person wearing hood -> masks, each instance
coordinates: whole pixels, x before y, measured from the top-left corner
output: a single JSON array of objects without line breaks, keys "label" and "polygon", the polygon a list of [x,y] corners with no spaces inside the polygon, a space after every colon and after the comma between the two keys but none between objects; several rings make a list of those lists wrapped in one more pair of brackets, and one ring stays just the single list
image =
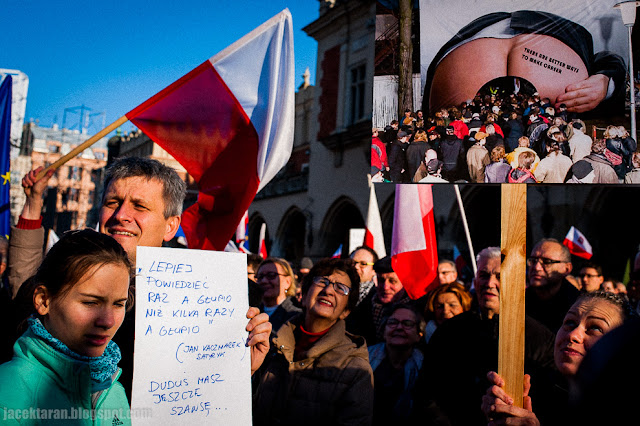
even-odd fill
[{"label": "person wearing hood", "polygon": [[471,119],[467,124],[470,133],[471,133],[475,131],[480,131],[480,129],[483,125],[484,123],[481,119],[479,113],[475,112],[474,114],[473,112]]},{"label": "person wearing hood", "polygon": [[304,279],[302,286],[302,300],[303,312],[285,323],[272,338],[271,350],[254,376],[253,417],[255,425],[332,424],[371,424],[373,408],[373,374],[370,364],[365,340],[346,331],[344,320],[355,307],[358,300],[360,278],[352,259],[322,259],[316,263]]},{"label": "person wearing hood", "polygon": [[605,139],[598,139],[593,142],[590,154],[582,159],[573,164],[573,165],[567,174],[566,183],[593,183],[597,184],[608,183],[619,183],[617,175],[610,160],[605,156],[606,144]]},{"label": "person wearing hood", "polygon": [[420,183],[449,183],[441,177],[441,172],[443,163],[436,159],[432,159],[425,163],[427,175],[418,181]]}]

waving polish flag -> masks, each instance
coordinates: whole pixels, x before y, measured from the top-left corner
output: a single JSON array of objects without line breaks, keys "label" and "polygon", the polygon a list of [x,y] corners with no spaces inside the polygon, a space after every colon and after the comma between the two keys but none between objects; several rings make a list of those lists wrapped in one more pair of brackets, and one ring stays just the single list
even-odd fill
[{"label": "waving polish flag", "polygon": [[223,250],[257,192],[267,184],[289,159],[293,144],[295,95],[292,22],[290,12],[285,10],[187,74],[127,114],[127,118],[183,165],[199,186],[198,202],[183,212],[182,225],[190,248]]},{"label": "waving polish flag", "polygon": [[418,184],[414,185],[396,185],[392,246],[392,266],[410,298],[417,299],[423,296],[437,284],[437,270],[438,264],[437,249],[433,211],[433,201],[431,185]]},{"label": "waving polish flag", "polygon": [[465,268],[466,267],[466,263],[460,251],[457,246],[458,245],[454,245],[453,250],[453,259],[457,269],[458,273],[461,273],[464,267]]},{"label": "waving polish flag", "polygon": [[591,245],[583,234],[573,226],[572,226],[569,231],[564,240],[563,243],[569,250],[572,254],[577,256],[588,260],[592,257],[593,253]]},{"label": "waving polish flag", "polygon": [[239,251],[249,254],[248,227],[249,220],[248,215],[248,209],[244,214],[236,230],[235,235],[235,242]]},{"label": "waving polish flag", "polygon": [[265,239],[266,237],[266,223],[262,223],[260,231],[259,240],[259,255],[265,260],[268,256]]},{"label": "waving polish flag", "polygon": [[370,197],[363,245],[373,249],[381,259],[386,256],[386,249],[385,249],[383,232],[380,214],[377,200],[375,192],[375,184],[370,182]]},{"label": "waving polish flag", "polygon": [[235,239],[236,243],[240,243],[246,240],[247,236],[248,224],[248,210],[245,212],[238,225],[235,232]]}]

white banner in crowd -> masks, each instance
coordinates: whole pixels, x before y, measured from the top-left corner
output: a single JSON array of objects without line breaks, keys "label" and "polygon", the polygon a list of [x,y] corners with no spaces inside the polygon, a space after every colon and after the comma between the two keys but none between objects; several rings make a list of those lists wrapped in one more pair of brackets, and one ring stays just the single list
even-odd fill
[{"label": "white banner in crowd", "polygon": [[169,248],[137,247],[135,356],[132,398],[132,412],[150,412],[150,416],[134,419],[136,425],[204,424],[251,425],[250,351],[245,345],[247,337],[245,329],[247,324],[248,294],[246,271],[246,254]]}]

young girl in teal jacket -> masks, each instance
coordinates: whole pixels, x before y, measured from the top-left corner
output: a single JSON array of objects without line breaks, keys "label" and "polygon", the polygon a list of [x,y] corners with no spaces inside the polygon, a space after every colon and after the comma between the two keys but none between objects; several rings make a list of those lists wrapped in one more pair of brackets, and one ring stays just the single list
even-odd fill
[{"label": "young girl in teal jacket", "polygon": [[33,279],[33,304],[35,312],[28,320],[28,330],[15,342],[13,359],[0,367],[0,424],[130,425],[130,410],[123,388],[117,381],[121,371],[117,365],[121,357],[119,347],[111,340],[122,323],[130,297],[129,286],[131,265],[123,248],[109,236],[89,230],[67,232],[51,249]]}]

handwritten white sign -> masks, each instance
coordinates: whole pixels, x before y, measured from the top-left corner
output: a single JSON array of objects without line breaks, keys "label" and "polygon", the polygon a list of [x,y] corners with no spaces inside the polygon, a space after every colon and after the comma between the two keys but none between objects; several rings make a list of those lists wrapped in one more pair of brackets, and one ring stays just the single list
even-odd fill
[{"label": "handwritten white sign", "polygon": [[[247,333],[245,329],[247,323],[248,291],[245,254],[168,248],[138,247],[136,265],[136,310],[134,372],[132,395],[132,412],[135,425],[206,424],[251,425],[250,351],[246,346]],[[136,412],[150,413],[150,416],[135,416]]]}]

